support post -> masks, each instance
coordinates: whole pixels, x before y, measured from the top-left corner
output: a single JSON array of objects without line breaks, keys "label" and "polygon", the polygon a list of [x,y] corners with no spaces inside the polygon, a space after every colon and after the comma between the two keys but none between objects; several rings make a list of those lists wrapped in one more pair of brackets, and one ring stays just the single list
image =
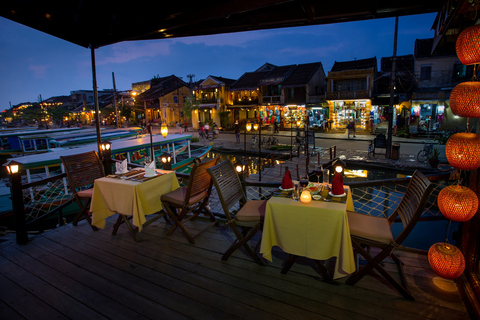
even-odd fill
[{"label": "support post", "polygon": [[9,178],[10,182],[10,188],[12,203],[14,214],[16,233],[16,240],[17,244],[26,244],[28,241],[28,236],[25,215],[23,197],[23,192],[21,179],[21,175],[20,171],[15,174],[10,174]]},{"label": "support post", "polygon": [[91,56],[92,69],[93,87],[94,96],[95,114],[96,125],[97,143],[98,153],[101,154],[101,142],[100,121],[99,107],[98,98],[98,93],[96,75],[95,50],[92,44],[90,44]]},{"label": "support post", "polygon": [[394,96],[394,92],[396,73],[396,55],[397,49],[398,27],[398,15],[395,19],[395,25],[394,40],[392,60],[392,65],[390,85],[390,100],[388,112],[388,134],[387,139],[386,158],[391,159],[392,147],[392,139],[393,133],[392,135],[393,125],[393,116]]}]

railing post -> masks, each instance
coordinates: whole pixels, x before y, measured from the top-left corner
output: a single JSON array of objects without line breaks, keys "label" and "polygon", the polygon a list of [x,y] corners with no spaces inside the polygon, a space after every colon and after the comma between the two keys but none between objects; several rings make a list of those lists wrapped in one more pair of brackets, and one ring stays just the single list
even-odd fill
[{"label": "railing post", "polygon": [[23,197],[23,191],[21,179],[21,175],[20,171],[14,174],[10,174],[10,189],[13,209],[14,213],[14,217],[16,230],[16,240],[17,244],[26,244],[28,241],[28,236],[25,215]]}]

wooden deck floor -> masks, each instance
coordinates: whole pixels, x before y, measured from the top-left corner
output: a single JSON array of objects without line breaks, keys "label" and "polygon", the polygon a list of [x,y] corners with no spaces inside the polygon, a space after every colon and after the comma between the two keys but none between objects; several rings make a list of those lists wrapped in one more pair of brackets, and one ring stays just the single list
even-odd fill
[{"label": "wooden deck floor", "polygon": [[[35,237],[25,246],[16,245],[14,241],[0,242],[0,319],[7,319],[238,319],[449,319],[470,319],[453,282],[437,278],[429,268],[426,256],[409,253],[399,253],[406,264],[405,268],[415,302],[408,301],[371,275],[364,278],[355,286],[344,285],[345,278],[332,284],[324,283],[306,261],[295,264],[286,276],[279,273],[284,255],[279,249],[274,255],[274,261],[264,268],[249,260],[242,252],[238,252],[226,262],[221,261],[221,255],[232,241],[232,234],[224,227],[212,228],[198,238],[195,245],[190,245],[179,231],[167,237],[164,220],[159,220],[142,231],[142,241],[135,243],[123,225],[116,236],[110,236],[113,221],[106,229],[95,232],[83,221],[76,227],[68,225]],[[192,227],[203,225],[203,221],[194,221]]]}]

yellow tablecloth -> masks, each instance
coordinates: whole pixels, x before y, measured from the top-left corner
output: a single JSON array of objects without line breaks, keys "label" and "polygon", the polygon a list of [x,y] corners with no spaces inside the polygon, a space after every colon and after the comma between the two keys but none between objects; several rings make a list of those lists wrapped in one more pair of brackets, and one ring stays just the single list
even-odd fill
[{"label": "yellow tablecloth", "polygon": [[141,182],[106,177],[95,180],[92,201],[90,209],[92,213],[92,225],[101,228],[105,228],[105,219],[114,214],[133,215],[133,225],[139,227],[139,231],[146,220],[145,216],[159,211],[163,209],[160,199],[162,195],[179,188],[179,184],[175,172],[171,171],[156,170],[166,174]]},{"label": "yellow tablecloth", "polygon": [[337,257],[333,278],[336,279],[354,272],[356,267],[351,242],[346,209],[353,210],[353,203],[351,193],[348,187],[347,203],[317,201],[313,201],[308,204],[304,204],[299,201],[295,202],[291,198],[273,197],[267,202],[266,212],[262,237],[260,252],[267,260],[272,261],[271,250],[273,246],[278,246],[287,253],[319,260],[326,260],[332,257]]}]

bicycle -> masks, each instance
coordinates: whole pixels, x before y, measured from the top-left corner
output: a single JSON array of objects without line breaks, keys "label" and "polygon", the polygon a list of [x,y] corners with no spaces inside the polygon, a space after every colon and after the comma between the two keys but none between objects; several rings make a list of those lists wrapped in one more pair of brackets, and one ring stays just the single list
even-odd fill
[{"label": "bicycle", "polygon": [[294,143],[293,144],[293,148],[296,149],[300,148],[301,150],[305,150],[305,138],[297,136]]},{"label": "bicycle", "polygon": [[259,141],[259,139],[257,135],[256,134],[254,135],[253,136],[251,140],[250,143],[252,149],[258,149]]},{"label": "bicycle", "polygon": [[262,143],[262,147],[266,148],[270,148],[272,146],[278,145],[278,139],[274,137],[269,137],[266,141],[264,136]]},{"label": "bicycle", "polygon": [[433,143],[425,143],[425,144],[422,150],[421,149],[417,155],[417,160],[422,163],[426,161],[429,158],[433,156]]}]

